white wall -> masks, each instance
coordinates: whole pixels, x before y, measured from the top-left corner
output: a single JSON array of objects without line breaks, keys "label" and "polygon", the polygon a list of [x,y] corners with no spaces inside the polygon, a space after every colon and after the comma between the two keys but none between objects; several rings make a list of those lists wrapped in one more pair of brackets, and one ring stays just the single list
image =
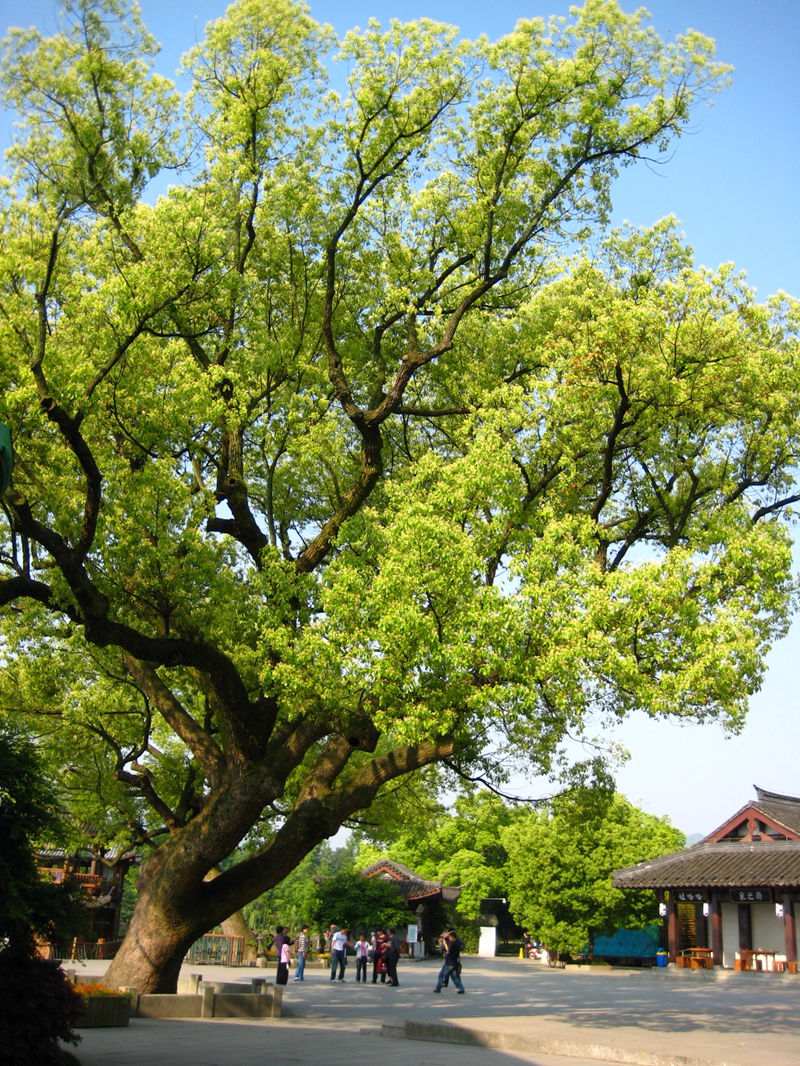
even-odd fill
[{"label": "white wall", "polygon": [[[751,904],[752,945],[754,949],[762,949],[785,953],[785,939],[783,918],[776,916],[774,902],[759,904]],[[739,948],[738,905],[733,903],[722,903],[723,966],[727,968],[733,968],[735,955]],[[796,947],[800,950],[800,944]]]},{"label": "white wall", "polygon": [[481,927],[478,954],[481,957],[494,957],[496,953],[497,929],[493,927]]}]

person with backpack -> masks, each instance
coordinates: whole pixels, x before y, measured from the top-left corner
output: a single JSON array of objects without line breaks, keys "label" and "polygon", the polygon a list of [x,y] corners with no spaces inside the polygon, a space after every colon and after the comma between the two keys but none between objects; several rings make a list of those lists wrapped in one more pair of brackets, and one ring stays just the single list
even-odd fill
[{"label": "person with backpack", "polygon": [[463,946],[462,942],[453,929],[448,929],[444,936],[445,948],[445,954],[444,961],[437,980],[437,985],[433,991],[437,994],[441,992],[442,985],[446,980],[451,979],[457,990],[457,994],[464,994],[465,990],[460,976],[461,970],[460,954]]}]

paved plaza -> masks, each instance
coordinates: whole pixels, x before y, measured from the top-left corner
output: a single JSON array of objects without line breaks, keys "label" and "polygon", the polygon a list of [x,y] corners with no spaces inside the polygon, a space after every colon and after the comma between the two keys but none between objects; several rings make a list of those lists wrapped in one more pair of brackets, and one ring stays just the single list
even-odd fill
[{"label": "paved plaza", "polygon": [[[179,1020],[133,1019],[128,1029],[86,1029],[76,1054],[84,1066],[288,1066],[318,1062],[323,1066],[457,1066],[584,1066],[599,1062],[638,1063],[647,1066],[797,1066],[800,1061],[800,977],[788,975],[675,970],[671,967],[643,971],[576,966],[557,971],[529,960],[464,958],[465,996],[457,996],[452,988],[434,996],[437,961],[400,962],[400,987],[355,983],[355,966],[348,967],[345,983],[330,983],[326,970],[308,968],[304,983],[288,982],[281,1020]],[[205,981],[241,982],[246,988],[255,974],[274,980],[274,966],[264,970],[191,965],[183,973],[202,973]],[[99,976],[107,963],[78,964],[79,973]]]}]

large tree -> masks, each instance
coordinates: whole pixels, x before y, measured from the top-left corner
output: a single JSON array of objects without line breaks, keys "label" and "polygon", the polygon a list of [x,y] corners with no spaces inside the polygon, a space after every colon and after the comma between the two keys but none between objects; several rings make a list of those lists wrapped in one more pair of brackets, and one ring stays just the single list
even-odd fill
[{"label": "large tree", "polygon": [[[240,0],[184,58],[192,86],[184,100],[150,68],[156,45],[121,0],[69,0],[62,33],[13,32],[3,47],[2,92],[23,118],[0,203],[0,345],[4,374],[0,418],[14,430],[15,468],[2,540],[3,707],[57,719],[66,745],[63,782],[110,764],[137,840],[151,850],[139,876],[136,912],[107,980],[149,991],[173,990],[188,944],[284,876],[393,780],[440,761],[465,774],[489,773],[487,738],[502,737],[542,772],[591,716],[645,710],[739,721],[770,641],[786,625],[790,544],[782,524],[797,460],[797,348],[784,305],[757,306],[737,276],[693,271],[668,228],[613,243],[607,259],[563,270],[553,251],[605,219],[617,168],[662,151],[690,120],[690,107],[724,78],[708,40],[693,32],[665,45],[639,14],[596,0],[562,20],[525,20],[499,41],[458,42],[455,30],[426,20],[347,34],[328,69],[331,34],[293,0]],[[252,831],[260,845],[208,878]],[[172,172],[177,183],[150,204],[147,183]],[[79,737],[94,738],[87,765]]]}]

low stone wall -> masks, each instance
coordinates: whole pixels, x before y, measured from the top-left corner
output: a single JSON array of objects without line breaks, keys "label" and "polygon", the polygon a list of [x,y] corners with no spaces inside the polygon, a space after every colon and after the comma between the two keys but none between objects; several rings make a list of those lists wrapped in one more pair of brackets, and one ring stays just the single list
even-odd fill
[{"label": "low stone wall", "polygon": [[179,994],[148,994],[134,996],[133,1007],[133,1017],[164,1018],[202,1018],[203,995],[195,994]]},{"label": "low stone wall", "polygon": [[[177,994],[138,994],[134,988],[125,989],[131,996],[131,1017],[168,1018],[278,1018],[282,1016],[282,1002],[283,988],[268,982],[265,977],[251,978],[249,989],[241,983],[229,982],[204,982],[201,974],[192,974],[187,978],[179,980]],[[76,975],[74,971],[66,971],[71,980],[78,984],[94,983],[98,978]]]},{"label": "low stone wall", "polygon": [[263,980],[255,979],[249,992],[241,984],[229,983],[203,983],[196,992],[180,991],[176,994],[147,994],[137,995],[134,990],[132,1016],[155,1018],[281,1018],[283,989]]}]

